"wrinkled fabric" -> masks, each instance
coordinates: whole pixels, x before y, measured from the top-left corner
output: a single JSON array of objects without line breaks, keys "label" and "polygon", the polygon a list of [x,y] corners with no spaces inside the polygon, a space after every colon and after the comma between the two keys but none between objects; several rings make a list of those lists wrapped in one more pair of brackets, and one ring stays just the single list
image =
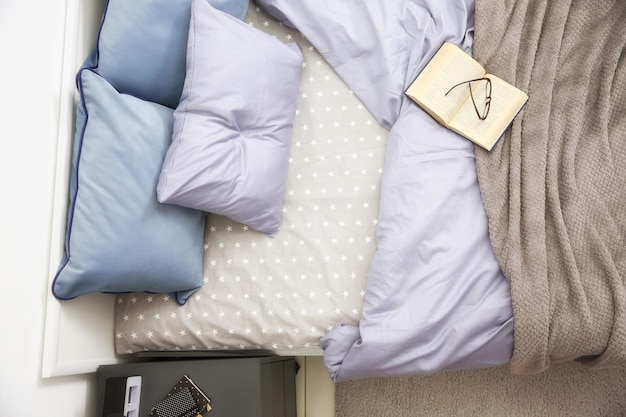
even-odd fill
[{"label": "wrinkled fabric", "polygon": [[298,87],[302,66],[302,54],[295,44],[286,45],[261,31],[212,7],[206,0],[194,0],[188,41],[187,62],[187,73],[180,103],[174,112],[172,142],[165,156],[157,186],[158,202],[178,205],[225,216],[270,236],[275,236],[282,222],[282,200],[287,180],[292,129],[296,111]]},{"label": "wrinkled fabric", "polygon": [[488,153],[476,151],[479,182],[490,224],[490,236],[494,250],[511,285],[513,307],[516,319],[515,350],[511,363],[512,372],[524,374],[542,372],[553,364],[576,359],[597,367],[623,367],[626,363],[626,113],[626,3],[622,0],[604,0],[591,3],[579,0],[527,0],[507,3],[496,0],[479,0],[477,4],[475,53],[487,68],[528,92],[530,98],[522,117],[516,120],[499,147]]},{"label": "wrinkled fabric", "polygon": [[473,37],[474,6],[472,1],[409,0],[392,2],[260,0],[259,4],[278,19],[300,30],[322,54],[383,126],[390,129],[381,192],[380,210],[377,227],[377,248],[369,273],[360,326],[339,325],[321,339],[325,362],[331,378],[336,381],[373,376],[400,376],[451,369],[488,367],[508,363],[511,357],[513,336],[513,320],[509,285],[499,268],[488,238],[487,221],[477,181],[473,144],[443,127],[402,94],[444,41],[453,42],[470,54]]}]

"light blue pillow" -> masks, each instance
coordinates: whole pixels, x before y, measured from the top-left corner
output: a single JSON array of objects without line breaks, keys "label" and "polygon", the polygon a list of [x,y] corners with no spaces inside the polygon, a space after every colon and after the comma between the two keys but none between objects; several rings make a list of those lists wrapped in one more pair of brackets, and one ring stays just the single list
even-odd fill
[{"label": "light blue pillow", "polygon": [[[185,60],[191,5],[191,0],[109,0],[101,24],[96,51],[85,64],[86,67],[92,67],[120,92],[133,94],[146,100],[162,104],[172,108],[177,107],[185,77]],[[208,0],[217,7],[243,20],[247,11],[249,0]]]},{"label": "light blue pillow", "polygon": [[276,234],[281,223],[282,199],[286,183],[293,122],[295,115],[302,62],[302,56],[296,44],[284,44],[271,36],[211,7],[206,0],[193,0],[187,57],[187,73],[181,101],[174,114],[174,126],[173,139],[163,164],[157,190],[159,201],[223,215],[271,236]]},{"label": "light blue pillow", "polygon": [[157,203],[155,189],[162,161],[171,139],[173,111],[167,107],[145,101],[133,96],[119,93],[104,79],[91,70],[82,69],[77,78],[82,99],[77,108],[77,118],[70,188],[70,201],[65,246],[65,254],[52,286],[53,294],[60,299],[69,299],[93,292],[176,292],[176,299],[181,305],[202,282],[203,238],[205,217],[203,213],[177,206],[168,206]]}]

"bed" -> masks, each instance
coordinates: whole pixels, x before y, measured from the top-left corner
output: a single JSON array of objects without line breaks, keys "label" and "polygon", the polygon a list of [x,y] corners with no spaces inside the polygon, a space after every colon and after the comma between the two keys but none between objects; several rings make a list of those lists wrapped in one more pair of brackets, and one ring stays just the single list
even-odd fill
[{"label": "bed", "polygon": [[[195,207],[177,216],[175,231],[185,227],[193,237],[174,245],[166,238],[160,250],[171,256],[169,247],[184,248],[175,259],[191,257],[195,270],[188,272],[202,282],[165,287],[115,295],[115,344],[118,355],[194,351],[203,354],[269,351],[287,355],[324,355],[329,374],[335,381],[372,376],[390,376],[511,364],[515,373],[541,372],[554,362],[578,359],[603,367],[623,364],[624,327],[625,213],[623,131],[624,87],[623,53],[625,39],[607,34],[623,33],[625,7],[608,1],[588,19],[581,4],[541,6],[529,1],[508,6],[490,1],[412,1],[392,3],[261,1],[247,8],[246,25],[196,0],[190,28],[200,46],[205,15],[252,37],[239,39],[254,42],[262,31],[291,50],[276,54],[293,70],[278,77],[289,87],[295,102],[267,101],[294,111],[294,119],[280,120],[289,139],[270,156],[282,155],[272,166],[280,166],[282,182],[271,184],[263,195],[279,190],[279,226],[257,223],[260,205],[270,205],[275,220],[277,204],[258,199],[239,207],[221,205],[224,215],[206,214]],[[459,45],[495,73],[529,93],[530,101],[492,153],[485,152],[440,126],[402,94],[444,40]],[[90,89],[104,57],[95,55],[85,65],[85,91]],[[179,198],[170,206],[208,204],[182,191],[184,187],[158,198]],[[195,113],[169,97],[157,99],[186,115]],[[597,36],[582,39],[580,27],[602,27]],[[601,64],[583,66],[593,51],[603,52]],[[249,76],[242,83],[248,93],[256,89]],[[583,105],[572,105],[582,90],[587,94]],[[185,123],[176,125],[176,113],[167,120],[184,133]],[[172,160],[163,141],[161,158]],[[268,156],[258,150],[249,161]],[[560,54],[549,53],[556,42]],[[186,67],[203,62],[201,56]],[[543,26],[547,20],[561,25]],[[120,277],[133,275],[122,269]],[[253,189],[268,186],[261,181]]]}]

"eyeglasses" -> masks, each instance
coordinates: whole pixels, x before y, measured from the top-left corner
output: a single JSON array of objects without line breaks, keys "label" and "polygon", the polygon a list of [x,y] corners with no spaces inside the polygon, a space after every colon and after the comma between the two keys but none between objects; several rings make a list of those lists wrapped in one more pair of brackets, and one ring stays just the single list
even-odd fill
[{"label": "eyeglasses", "polygon": [[[491,101],[492,85],[490,78],[486,77],[465,81],[457,84],[450,88],[445,94],[446,97],[453,89],[464,84],[468,84],[470,94],[474,108],[479,119],[481,120],[485,120],[489,113]],[[471,85],[472,82],[478,82],[481,81],[486,81],[485,88],[485,104],[482,113],[479,110],[474,97],[473,92]]]}]

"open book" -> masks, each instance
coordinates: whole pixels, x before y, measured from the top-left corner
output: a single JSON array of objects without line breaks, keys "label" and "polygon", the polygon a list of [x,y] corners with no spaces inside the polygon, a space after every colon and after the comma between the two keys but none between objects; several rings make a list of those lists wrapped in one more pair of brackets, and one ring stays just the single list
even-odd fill
[{"label": "open book", "polygon": [[480,146],[490,151],[518,113],[528,100],[528,96],[522,91],[496,76],[487,73],[481,65],[458,47],[446,41],[404,93],[419,105],[444,126],[460,134]]}]

